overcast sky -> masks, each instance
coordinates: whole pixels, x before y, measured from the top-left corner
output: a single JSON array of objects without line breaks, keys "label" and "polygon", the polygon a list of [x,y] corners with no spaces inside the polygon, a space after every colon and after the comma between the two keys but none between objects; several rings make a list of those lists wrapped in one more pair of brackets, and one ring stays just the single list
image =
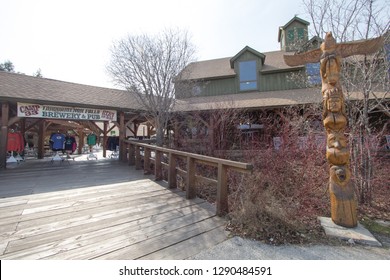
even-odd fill
[{"label": "overcast sky", "polygon": [[308,21],[310,20],[303,12],[302,0],[149,0],[24,0],[0,0],[0,64],[9,59],[14,65],[16,71],[31,75],[41,68],[43,77],[72,82],[107,87],[113,87],[105,68],[110,58],[110,48],[115,39],[119,39],[128,34],[155,33],[165,28],[174,27],[188,30],[197,49],[197,60],[205,60],[233,56],[247,45],[261,52],[279,50],[277,38],[279,27],[285,24],[296,15]]}]

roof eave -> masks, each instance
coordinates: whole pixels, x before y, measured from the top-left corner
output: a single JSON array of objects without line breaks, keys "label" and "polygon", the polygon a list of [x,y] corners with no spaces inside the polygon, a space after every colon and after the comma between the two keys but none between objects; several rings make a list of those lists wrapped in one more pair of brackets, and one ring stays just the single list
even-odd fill
[{"label": "roof eave", "polygon": [[85,104],[81,103],[77,103],[58,101],[53,101],[41,99],[33,99],[17,97],[1,96],[0,97],[0,101],[3,101],[17,103],[17,102],[24,103],[28,103],[46,105],[52,105],[70,107],[82,107],[94,109],[105,109],[109,110],[126,111],[130,111],[128,110],[134,111],[138,110],[143,111],[140,109],[136,109],[125,107],[107,106],[103,105]]},{"label": "roof eave", "polygon": [[232,78],[236,77],[236,74],[231,74],[229,75],[214,76],[210,77],[203,77],[187,79],[176,80],[175,82],[182,81],[195,81],[193,82],[199,81],[203,81],[214,80],[223,79]]},{"label": "roof eave", "polygon": [[302,69],[306,67],[303,65],[300,66],[298,66],[287,68],[283,68],[267,70],[261,70],[260,73],[265,74],[282,73],[284,72],[297,71]]},{"label": "roof eave", "polygon": [[308,26],[309,24],[310,26],[310,23],[296,16],[293,17],[295,18],[293,18],[281,28],[286,29],[292,22],[297,21],[301,22],[303,24]]}]

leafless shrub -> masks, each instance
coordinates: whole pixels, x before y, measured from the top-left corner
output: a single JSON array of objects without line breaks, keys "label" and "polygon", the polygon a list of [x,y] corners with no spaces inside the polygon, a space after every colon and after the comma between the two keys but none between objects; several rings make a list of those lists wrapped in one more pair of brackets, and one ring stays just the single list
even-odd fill
[{"label": "leafless shrub", "polygon": [[[253,175],[243,178],[239,185],[232,189],[229,202],[231,207],[230,218],[230,229],[235,233],[253,238],[261,239],[275,244],[304,242],[323,235],[317,223],[317,216],[328,215],[329,203],[327,187],[328,166],[324,154],[325,146],[320,144],[315,137],[322,133],[312,128],[308,122],[311,114],[304,116],[296,109],[288,108],[281,114],[279,119],[274,118],[275,124],[278,128],[279,135],[283,140],[283,144],[277,151],[272,144],[256,152],[252,151],[246,155],[245,161],[251,161],[254,165],[254,171]],[[306,140],[301,144],[302,139]]]}]

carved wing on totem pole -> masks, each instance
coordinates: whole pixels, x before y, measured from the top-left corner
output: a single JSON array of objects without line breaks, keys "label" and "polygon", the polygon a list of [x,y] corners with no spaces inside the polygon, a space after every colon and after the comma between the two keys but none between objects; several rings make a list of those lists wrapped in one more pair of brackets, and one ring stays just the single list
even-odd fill
[{"label": "carved wing on totem pole", "polygon": [[303,65],[309,63],[315,63],[320,61],[320,59],[322,52],[320,48],[313,50],[301,54],[289,55],[284,55],[284,60],[287,65],[292,67],[295,66]]},{"label": "carved wing on totem pole", "polygon": [[302,65],[309,63],[315,63],[320,61],[323,52],[330,51],[334,52],[339,55],[343,58],[354,55],[364,55],[376,52],[383,44],[383,37],[378,37],[370,40],[348,43],[343,43],[335,44],[334,40],[330,31],[325,38],[324,42],[320,48],[306,52],[301,54],[289,55],[284,55],[284,60],[287,65],[292,67]]},{"label": "carved wing on totem pole", "polygon": [[376,38],[360,42],[346,43],[339,43],[336,48],[336,52],[343,58],[354,55],[364,55],[374,53],[379,50],[382,45],[383,47],[383,37],[378,37]]}]

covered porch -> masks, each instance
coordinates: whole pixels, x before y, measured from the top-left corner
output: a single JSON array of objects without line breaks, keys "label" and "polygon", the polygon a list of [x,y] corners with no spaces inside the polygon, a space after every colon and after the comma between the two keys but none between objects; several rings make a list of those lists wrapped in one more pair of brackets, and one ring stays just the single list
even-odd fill
[{"label": "covered porch", "polygon": [[[16,154],[23,155],[26,147],[33,148],[37,158],[42,159],[47,151],[52,149],[49,142],[53,133],[59,133],[64,136],[68,134],[76,139],[77,145],[77,154],[81,154],[86,142],[87,134],[92,133],[96,134],[98,143],[103,144],[104,157],[106,157],[105,145],[113,134],[117,139],[121,148],[121,142],[128,136],[137,136],[137,131],[141,123],[146,122],[142,107],[133,95],[126,91],[71,83],[62,81],[33,77],[25,75],[0,71],[0,170],[6,168],[9,157]],[[125,151],[120,148],[119,153],[120,157],[124,156]],[[150,134],[149,126],[145,133]]]}]

